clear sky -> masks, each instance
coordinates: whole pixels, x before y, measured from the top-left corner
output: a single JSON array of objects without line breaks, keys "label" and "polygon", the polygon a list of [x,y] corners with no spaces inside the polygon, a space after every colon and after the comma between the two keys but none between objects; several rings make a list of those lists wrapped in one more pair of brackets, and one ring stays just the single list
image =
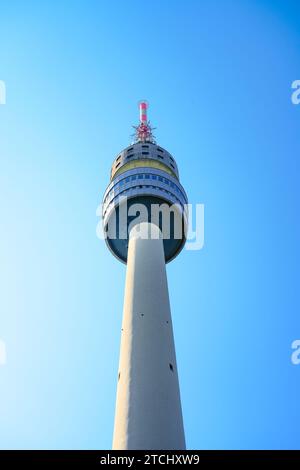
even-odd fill
[{"label": "clear sky", "polygon": [[96,237],[96,211],[109,180],[110,165],[116,154],[130,143],[131,127],[138,119],[137,101],[145,97],[150,103],[149,114],[159,143],[173,154],[178,164],[181,180],[192,203],[205,203],[205,245],[202,251],[184,251],[167,267],[187,442],[188,448],[299,448],[300,394],[300,366],[291,364],[291,341],[300,339],[299,262],[299,203],[300,107],[291,103],[291,83],[300,77],[300,9],[298,1],[255,0],[119,1],[10,1],[0,6],[0,79],[6,83],[6,105],[0,105],[0,208],[1,212],[0,275],[0,340],[5,342],[7,364],[0,366],[0,448],[36,448],[103,449],[111,447],[116,389],[125,269]]}]

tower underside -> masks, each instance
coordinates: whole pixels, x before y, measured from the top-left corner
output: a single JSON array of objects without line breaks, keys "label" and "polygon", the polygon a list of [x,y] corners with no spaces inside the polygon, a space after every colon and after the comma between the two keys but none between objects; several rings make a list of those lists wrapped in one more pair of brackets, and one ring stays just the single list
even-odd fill
[{"label": "tower underside", "polygon": [[[113,444],[113,449],[135,449],[178,450],[185,449],[185,442],[173,332],[166,273],[164,248],[161,232],[156,225],[145,222],[134,226],[130,233],[128,249],[126,281],[124,303],[116,408]],[[151,238],[139,238],[145,234],[151,232]]]}]

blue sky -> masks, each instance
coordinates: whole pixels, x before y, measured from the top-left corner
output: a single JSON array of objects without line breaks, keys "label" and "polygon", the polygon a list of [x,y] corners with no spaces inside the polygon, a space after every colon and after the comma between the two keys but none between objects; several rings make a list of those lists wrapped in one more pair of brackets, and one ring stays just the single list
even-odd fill
[{"label": "blue sky", "polygon": [[300,390],[300,366],[291,365],[291,341],[300,338],[299,301],[299,153],[300,106],[291,104],[291,83],[300,77],[300,8],[297,1],[214,0],[192,1],[100,1],[11,1],[0,7],[0,79],[6,83],[6,105],[0,105],[1,212],[0,275],[0,337],[6,344],[7,364],[0,367],[0,448],[39,448],[100,449],[111,448],[125,273],[125,267],[111,256],[104,243],[96,238],[96,209],[108,184],[110,166],[116,154],[130,143],[131,126],[138,121],[137,101],[145,97],[150,103],[149,116],[156,128],[157,141],[175,156],[190,203],[205,203],[205,246],[200,252],[185,251],[167,267],[174,325],[186,436],[188,448],[299,448]]}]

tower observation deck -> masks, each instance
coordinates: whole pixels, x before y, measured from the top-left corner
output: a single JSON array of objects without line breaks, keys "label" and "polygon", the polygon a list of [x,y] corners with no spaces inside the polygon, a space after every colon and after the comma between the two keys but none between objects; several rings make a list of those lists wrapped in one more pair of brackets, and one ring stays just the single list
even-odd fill
[{"label": "tower observation deck", "polygon": [[108,247],[115,257],[127,265],[119,367],[113,445],[113,449],[185,449],[185,442],[174,341],[165,264],[176,257],[183,247],[186,239],[187,215],[187,196],[179,180],[179,173],[175,159],[170,153],[155,142],[150,123],[147,116],[148,104],[143,100],[140,104],[140,122],[135,128],[135,142],[117,155],[112,165],[110,181],[103,198],[103,219],[105,238]]}]

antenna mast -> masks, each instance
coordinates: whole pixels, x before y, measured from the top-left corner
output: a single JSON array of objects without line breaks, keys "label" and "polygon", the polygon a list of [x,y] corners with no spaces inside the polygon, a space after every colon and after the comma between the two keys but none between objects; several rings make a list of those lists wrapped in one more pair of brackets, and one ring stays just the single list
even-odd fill
[{"label": "antenna mast", "polygon": [[133,126],[135,130],[135,135],[134,133],[135,141],[136,142],[148,142],[155,143],[155,139],[153,134],[152,132],[155,128],[151,127],[150,122],[147,117],[148,103],[144,100],[143,100],[139,102],[139,108],[140,122],[138,126]]}]

